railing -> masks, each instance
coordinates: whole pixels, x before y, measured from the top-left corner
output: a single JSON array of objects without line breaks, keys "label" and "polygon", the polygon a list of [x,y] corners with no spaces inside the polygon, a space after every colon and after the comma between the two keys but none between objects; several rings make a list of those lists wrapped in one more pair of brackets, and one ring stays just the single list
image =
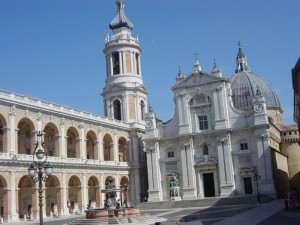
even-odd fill
[{"label": "railing", "polygon": [[[136,163],[128,162],[105,161],[90,159],[70,158],[66,158],[58,157],[48,156],[46,160],[52,163],[58,163],[75,164],[90,165],[109,166],[127,167],[130,166],[136,166]],[[21,154],[20,154],[0,153],[0,160],[5,160],[10,161],[8,160],[15,161],[25,161],[32,162],[33,160],[33,155]]]},{"label": "railing", "polygon": [[112,119],[102,116],[83,111],[69,107],[45,101],[27,96],[22,95],[15,93],[10,92],[3,90],[0,89],[0,100],[3,99],[9,100],[13,102],[31,105],[32,106],[37,106],[47,111],[52,110],[56,111],[61,113],[61,112],[78,117],[79,116],[88,119],[90,119],[102,122],[116,125],[120,125],[124,127],[128,127],[129,129],[129,124],[125,124],[120,121]]}]

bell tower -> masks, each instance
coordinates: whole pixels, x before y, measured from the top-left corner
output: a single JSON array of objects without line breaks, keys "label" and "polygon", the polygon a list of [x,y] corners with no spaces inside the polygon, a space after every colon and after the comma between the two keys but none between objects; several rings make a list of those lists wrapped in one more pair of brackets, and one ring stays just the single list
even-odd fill
[{"label": "bell tower", "polygon": [[102,95],[104,99],[104,112],[107,117],[125,122],[126,123],[140,123],[144,124],[144,115],[146,111],[147,101],[147,95],[148,91],[144,85],[141,70],[140,56],[141,50],[139,43],[138,37],[133,37],[131,33],[133,26],[130,20],[126,17],[124,9],[124,0],[117,0],[116,3],[117,7],[117,11],[116,15],[109,25],[110,28],[113,32],[112,36],[107,35],[105,41],[105,47],[103,51],[106,58],[106,85],[103,90]]}]

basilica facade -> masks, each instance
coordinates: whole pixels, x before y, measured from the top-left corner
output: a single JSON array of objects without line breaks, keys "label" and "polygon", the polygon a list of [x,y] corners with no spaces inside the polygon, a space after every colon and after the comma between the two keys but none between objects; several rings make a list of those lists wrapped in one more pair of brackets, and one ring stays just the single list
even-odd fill
[{"label": "basilica facade", "polygon": [[[299,158],[297,142],[297,129],[293,126],[282,126],[282,110],[277,95],[263,78],[250,70],[246,57],[240,44],[239,45],[236,61],[235,75],[228,79],[223,77],[220,68],[215,64],[211,72],[202,71],[200,64],[196,58],[193,71],[186,76],[179,71],[175,84],[172,88],[174,96],[175,110],[173,118],[166,122],[160,121],[151,109],[146,115],[146,126],[144,142],[147,159],[149,187],[149,201],[160,201],[173,198],[173,187],[170,182],[175,176],[178,181],[177,190],[180,194],[175,200],[185,200],[200,199],[208,197],[223,197],[253,195],[260,193],[267,196],[276,197],[286,197],[287,192],[290,188],[289,183],[289,172],[293,176],[299,172],[299,168],[293,171],[294,163],[289,163],[290,160],[294,161]],[[293,188],[299,187],[300,183],[297,179]]]},{"label": "basilica facade", "polygon": [[[34,159],[33,155],[38,132],[43,131],[44,148],[47,155],[47,160],[53,167],[53,173],[47,181],[43,182],[43,194],[44,216],[63,216],[76,213],[83,213],[87,206],[95,208],[104,207],[104,200],[111,204],[119,198],[129,205],[135,204],[147,191],[146,160],[142,145],[145,124],[143,118],[146,111],[147,101],[147,90],[143,83],[140,60],[140,48],[138,39],[131,35],[132,24],[126,17],[124,11],[124,4],[123,0],[117,0],[117,14],[109,25],[113,33],[105,39],[104,53],[106,61],[106,84],[102,93],[104,100],[105,116],[96,115],[57,104],[7,91],[0,90],[0,205],[1,213],[0,218],[5,222],[28,219],[37,219],[39,215],[38,185],[28,175],[27,170]],[[114,195],[108,194],[107,189],[112,187],[118,191]]]}]

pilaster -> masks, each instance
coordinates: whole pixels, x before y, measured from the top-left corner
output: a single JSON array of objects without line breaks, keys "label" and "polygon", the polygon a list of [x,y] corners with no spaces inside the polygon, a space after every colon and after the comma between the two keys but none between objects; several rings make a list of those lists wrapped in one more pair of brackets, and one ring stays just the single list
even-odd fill
[{"label": "pilaster", "polygon": [[234,193],[234,190],[235,186],[233,172],[233,167],[231,151],[230,137],[229,133],[226,137],[220,138],[217,140],[218,160],[220,187],[220,195],[221,197],[225,197],[236,194]]}]

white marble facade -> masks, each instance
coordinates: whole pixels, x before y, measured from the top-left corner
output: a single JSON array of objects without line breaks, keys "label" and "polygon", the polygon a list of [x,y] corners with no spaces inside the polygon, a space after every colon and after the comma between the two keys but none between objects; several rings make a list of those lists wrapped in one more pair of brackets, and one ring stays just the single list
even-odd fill
[{"label": "white marble facade", "polygon": [[180,199],[201,199],[207,197],[219,196],[223,197],[250,194],[256,194],[257,190],[255,181],[253,177],[254,172],[258,171],[261,177],[259,181],[260,192],[275,197],[275,191],[271,161],[271,150],[269,144],[269,124],[265,99],[258,89],[252,101],[253,105],[246,110],[236,109],[233,104],[232,97],[231,81],[223,77],[219,69],[210,73],[203,72],[196,59],[193,72],[185,77],[181,72],[178,76],[176,84],[172,88],[175,101],[175,110],[174,117],[169,121],[165,123],[155,118],[155,113],[150,110],[146,115],[145,150],[147,154],[148,177],[149,183],[149,201],[160,201],[170,199],[169,192],[170,187],[169,182],[171,174],[176,174],[180,184]]}]

